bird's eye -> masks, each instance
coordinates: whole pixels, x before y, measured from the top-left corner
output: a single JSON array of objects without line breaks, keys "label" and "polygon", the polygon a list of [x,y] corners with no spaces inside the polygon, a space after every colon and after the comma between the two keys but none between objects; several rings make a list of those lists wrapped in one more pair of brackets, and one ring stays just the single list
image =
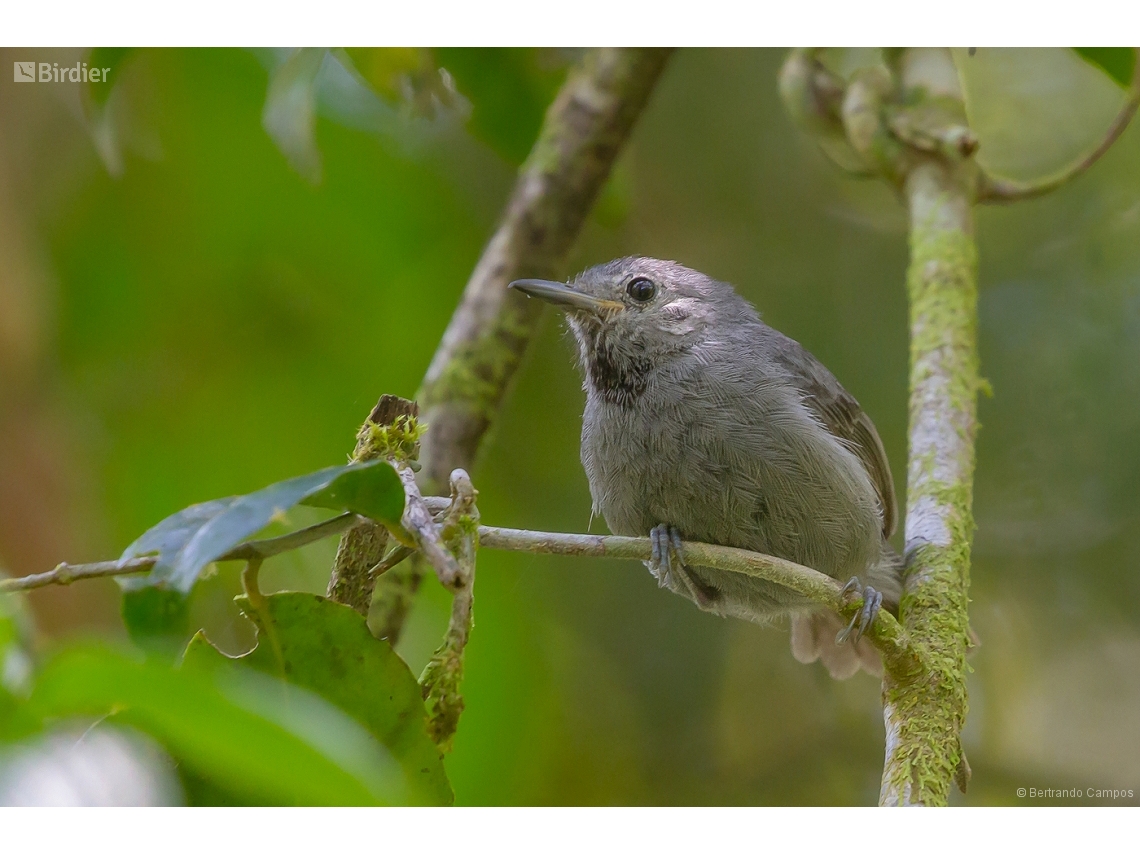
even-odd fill
[{"label": "bird's eye", "polygon": [[649,279],[643,277],[639,277],[630,281],[627,287],[627,292],[632,299],[639,302],[648,302],[656,295],[656,285]]}]

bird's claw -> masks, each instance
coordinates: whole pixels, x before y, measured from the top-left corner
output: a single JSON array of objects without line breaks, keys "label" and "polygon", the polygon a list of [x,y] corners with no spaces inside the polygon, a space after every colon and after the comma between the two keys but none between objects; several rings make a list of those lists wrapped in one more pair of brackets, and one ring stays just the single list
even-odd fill
[{"label": "bird's claw", "polygon": [[662,524],[652,528],[649,535],[651,543],[651,559],[648,565],[651,573],[657,580],[660,587],[673,587],[677,577],[684,568],[682,553],[682,542],[679,531],[674,527]]},{"label": "bird's claw", "polygon": [[883,595],[870,586],[863,586],[858,577],[852,577],[846,584],[841,592],[841,596],[845,603],[856,599],[853,595],[858,594],[862,601],[862,607],[853,617],[848,625],[837,634],[835,641],[837,645],[842,645],[850,639],[854,645],[859,641],[866,630],[872,625],[882,606]]}]

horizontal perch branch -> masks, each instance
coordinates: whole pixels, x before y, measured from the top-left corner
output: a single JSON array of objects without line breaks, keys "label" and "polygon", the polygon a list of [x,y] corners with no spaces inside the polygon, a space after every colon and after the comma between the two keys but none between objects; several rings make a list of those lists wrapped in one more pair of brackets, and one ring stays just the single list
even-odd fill
[{"label": "horizontal perch branch", "polygon": [[[686,563],[750,576],[779,584],[822,606],[837,611],[850,611],[853,605],[844,601],[840,582],[813,569],[776,557],[732,547],[696,542],[683,542],[682,553]],[[650,538],[544,532],[485,526],[479,526],[479,546],[487,549],[649,561],[651,557]],[[911,675],[923,667],[922,660],[911,644],[905,630],[891,614],[882,610],[865,635],[882,655],[886,670]]]},{"label": "horizontal perch branch", "polygon": [[[0,593],[23,591],[54,585],[66,585],[79,580],[150,572],[157,560],[157,556],[151,555],[124,560],[78,564],[60,563],[52,571],[10,579],[0,580]],[[352,513],[344,513],[325,521],[278,537],[243,543],[219,557],[217,561],[232,560],[260,560],[295,549],[345,530],[361,519]]]},{"label": "horizontal perch branch", "polygon": [[[820,605],[837,611],[850,610],[851,604],[843,602],[840,582],[815,570],[775,557],[736,548],[695,542],[685,542],[682,547],[685,560],[692,564],[761,578],[781,585]],[[648,561],[651,556],[651,541],[647,538],[533,531],[480,525],[478,529],[478,547],[497,550]],[[135,574],[149,571],[155,563],[155,556],[145,556],[124,561],[109,561],[86,564],[61,564],[50,572],[0,581],[0,593],[27,590],[55,584],[67,584],[82,579]],[[263,559],[345,530],[360,519],[350,512],[280,537],[241,544],[216,560],[242,560]],[[911,671],[921,665],[898,621],[884,610],[865,634],[884,656],[886,667]],[[442,497],[422,497],[427,510],[436,515],[446,511],[450,501]]]}]

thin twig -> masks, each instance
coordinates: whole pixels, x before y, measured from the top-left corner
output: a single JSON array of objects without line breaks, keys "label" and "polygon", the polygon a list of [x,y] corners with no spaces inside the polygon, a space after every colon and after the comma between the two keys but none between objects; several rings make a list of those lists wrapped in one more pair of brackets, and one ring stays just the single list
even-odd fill
[{"label": "thin twig", "polygon": [[[750,576],[779,584],[824,607],[850,614],[860,604],[845,601],[841,596],[842,586],[838,581],[815,570],[780,558],[731,547],[695,542],[683,542],[682,549],[686,563]],[[651,559],[651,542],[649,538],[544,532],[485,526],[478,526],[480,548],[548,554],[604,557],[645,561]],[[921,667],[921,654],[914,649],[906,632],[890,613],[882,610],[865,635],[883,655],[885,665],[905,673]]]},{"label": "thin twig", "polygon": [[368,575],[372,577],[377,577],[382,575],[415,553],[413,548],[399,544],[391,550],[378,562],[369,570]]},{"label": "thin twig", "polygon": [[145,556],[124,561],[108,561],[80,564],[61,563],[51,571],[14,578],[0,580],[0,593],[6,593],[29,590],[52,585],[68,585],[75,581],[104,577],[109,577],[141,573],[150,571],[157,560],[157,556]]},{"label": "thin twig", "polygon": [[241,579],[244,592],[252,608],[259,631],[269,641],[280,675],[284,680],[287,676],[283,651],[273,620],[268,598],[260,589],[259,580],[259,572],[263,559],[259,557],[249,559],[242,572]]},{"label": "thin twig", "polygon": [[454,589],[462,585],[461,570],[454,556],[447,549],[442,542],[431,511],[420,493],[415,480],[415,474],[408,466],[400,466],[398,472],[405,489],[405,509],[401,522],[413,538],[415,544],[429,564],[434,568],[441,583],[447,588]]},{"label": "thin twig", "polygon": [[[842,586],[834,579],[812,569],[778,558],[731,547],[684,541],[683,550],[686,563],[760,578],[778,583],[822,605],[837,609],[841,607],[840,593]],[[651,559],[651,542],[648,537],[555,533],[486,526],[479,526],[479,543],[482,548],[550,554],[601,557],[646,561]]]},{"label": "thin twig", "polygon": [[293,550],[345,530],[363,519],[349,511],[327,520],[278,537],[240,544],[216,560],[248,560],[254,558],[265,559],[284,552]]},{"label": "thin twig", "polygon": [[[79,580],[150,572],[157,560],[157,556],[151,555],[124,560],[78,564],[60,563],[52,571],[10,579],[0,580],[0,593],[23,591],[54,585],[67,585]],[[323,522],[277,537],[243,543],[219,557],[215,561],[263,559],[298,548],[349,528],[359,519],[355,514],[347,512]]]},{"label": "thin twig", "polygon": [[[779,558],[736,548],[696,542],[684,542],[683,549],[686,561],[694,565],[743,574],[782,585],[820,606],[849,613],[857,604],[844,601],[840,594],[842,587],[838,581],[810,568]],[[478,547],[496,550],[647,561],[651,556],[651,542],[648,538],[535,531],[480,525],[476,529]],[[103,562],[92,564],[64,565],[48,573],[0,582],[0,591],[22,590],[54,584],[68,584],[76,579],[133,574],[150,570],[155,560],[153,555],[124,562]],[[893,616],[883,610],[865,635],[883,654],[888,663],[898,661],[900,668],[911,670],[919,664],[919,654],[914,651],[907,635]],[[323,528],[321,536],[336,533],[352,522],[353,514],[345,514],[324,523],[270,540],[244,544],[219,559],[244,558],[247,554],[235,555],[238,550],[254,547],[266,556],[285,551],[282,546],[288,539],[297,547],[316,539],[315,532]],[[443,497],[421,497],[425,513],[439,515],[442,523],[451,502]],[[464,570],[448,551],[457,571],[457,581],[448,586],[454,590],[463,588]],[[433,518],[434,539],[426,540],[443,546],[439,526]],[[397,564],[395,549],[382,563]],[[399,560],[411,553],[409,549]]]},{"label": "thin twig", "polygon": [[[745,574],[780,584],[823,606],[839,610],[847,606],[840,597],[841,585],[834,579],[812,569],[775,557],[736,548],[686,541],[682,546],[687,561],[695,565]],[[480,525],[477,530],[479,547],[497,550],[638,560],[650,560],[652,544],[648,538],[535,531]],[[63,564],[49,572],[0,582],[0,591],[16,591],[56,584],[67,584],[80,579],[134,574],[151,570],[156,556],[146,556],[122,562],[112,561],[84,564]],[[346,513],[329,521],[274,539],[243,544],[216,560],[250,559],[256,553],[266,557],[335,533],[350,525],[354,515]],[[423,506],[428,513],[448,501],[440,497],[428,497]],[[438,529],[433,520],[434,538],[425,542],[434,542],[443,548]],[[881,619],[892,620],[891,616],[881,614]]]},{"label": "thin twig", "polygon": [[454,593],[450,621],[443,642],[426,667],[420,680],[428,716],[427,729],[430,736],[442,750],[449,750],[465,704],[460,689],[464,667],[464,653],[473,624],[473,589],[475,573],[477,538],[476,527],[479,515],[475,502],[477,493],[465,469],[456,469],[451,474],[451,497],[449,505],[442,517],[440,531],[442,540],[456,559],[461,570],[460,583]]},{"label": "thin twig", "polygon": [[1038,181],[1024,182],[992,177],[983,173],[978,192],[978,201],[992,203],[1003,204],[1041,196],[1059,187],[1087,170],[1108,151],[1125,130],[1140,106],[1140,48],[1135,48],[1137,59],[1137,67],[1125,101],[1117,115],[1097,147],[1084,157],[1065,168],[1055,175]]}]

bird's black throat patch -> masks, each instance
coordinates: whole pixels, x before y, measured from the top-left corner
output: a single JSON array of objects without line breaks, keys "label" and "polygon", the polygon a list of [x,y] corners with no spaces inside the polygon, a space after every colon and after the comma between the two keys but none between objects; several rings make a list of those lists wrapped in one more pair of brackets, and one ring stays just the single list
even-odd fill
[{"label": "bird's black throat patch", "polygon": [[647,356],[628,353],[614,346],[603,333],[586,336],[586,346],[583,361],[588,383],[609,403],[629,408],[647,389],[652,364]]}]

